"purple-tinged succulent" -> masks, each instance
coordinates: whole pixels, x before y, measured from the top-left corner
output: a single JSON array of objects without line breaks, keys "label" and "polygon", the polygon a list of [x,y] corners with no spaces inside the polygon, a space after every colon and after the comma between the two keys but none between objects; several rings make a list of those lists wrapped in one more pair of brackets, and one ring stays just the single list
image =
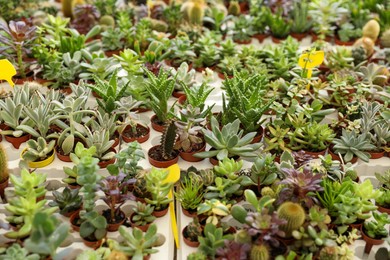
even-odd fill
[{"label": "purple-tinged succulent", "polygon": [[279,194],[278,205],[288,200],[294,202],[302,203],[309,208],[313,206],[318,201],[315,196],[315,192],[323,191],[321,184],[322,180],[322,174],[315,174],[310,170],[308,168],[304,167],[302,172],[298,170],[294,169],[282,169],[282,170],[286,176],[286,178],[278,183],[281,185],[285,185]]},{"label": "purple-tinged succulent", "polygon": [[224,246],[220,248],[218,248],[216,252],[217,256],[218,259],[225,260],[245,260],[249,258],[248,254],[249,254],[252,245],[248,244],[244,243],[244,244],[237,242],[233,240],[225,240],[224,242]]}]

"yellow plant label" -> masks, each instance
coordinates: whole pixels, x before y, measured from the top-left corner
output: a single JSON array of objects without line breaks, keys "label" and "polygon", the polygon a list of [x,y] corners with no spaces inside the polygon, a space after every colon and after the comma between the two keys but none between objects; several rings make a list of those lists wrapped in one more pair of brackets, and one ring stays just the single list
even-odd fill
[{"label": "yellow plant label", "polygon": [[0,59],[0,80],[6,80],[12,87],[14,86],[14,82],[12,81],[12,77],[17,74],[15,67],[13,66],[11,62],[6,59],[2,59],[1,61]]},{"label": "yellow plant label", "polygon": [[[176,247],[178,248],[180,247],[179,240],[179,234],[176,219],[175,209],[174,205],[174,201],[172,201],[169,206],[172,228],[173,235],[176,243]],[[165,182],[173,183],[177,182],[180,178],[180,168],[177,163],[167,168],[169,172],[167,179],[165,179]],[[173,193],[172,189],[171,189],[168,195],[168,199],[173,199]]]}]

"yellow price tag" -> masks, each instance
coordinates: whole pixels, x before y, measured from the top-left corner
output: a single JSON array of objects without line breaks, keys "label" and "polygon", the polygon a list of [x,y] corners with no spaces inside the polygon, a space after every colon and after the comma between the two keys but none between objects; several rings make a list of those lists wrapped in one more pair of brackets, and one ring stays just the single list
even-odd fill
[{"label": "yellow price tag", "polygon": [[2,59],[1,61],[0,59],[0,80],[6,80],[12,87],[14,86],[14,82],[12,81],[12,77],[17,74],[15,67],[13,66],[11,62],[6,59]]},{"label": "yellow price tag", "polygon": [[[179,242],[179,234],[176,219],[174,204],[174,201],[172,201],[169,206],[170,208],[170,214],[172,225],[172,230],[176,244],[177,249],[178,248],[180,247]],[[165,182],[173,183],[177,182],[180,178],[180,169],[177,163],[167,168],[169,172],[167,179],[165,179]],[[172,188],[169,193],[168,196],[169,199],[173,199],[173,193]]]},{"label": "yellow price tag", "polygon": [[300,67],[304,69],[303,74],[302,76],[306,78],[310,78],[312,74],[312,68],[318,66],[323,63],[324,57],[324,52],[322,51],[310,51],[302,54],[299,59],[298,64]]}]

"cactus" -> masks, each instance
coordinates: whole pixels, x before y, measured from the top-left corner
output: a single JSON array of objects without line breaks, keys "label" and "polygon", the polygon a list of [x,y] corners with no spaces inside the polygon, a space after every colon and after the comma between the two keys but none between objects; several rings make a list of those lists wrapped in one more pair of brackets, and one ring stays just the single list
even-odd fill
[{"label": "cactus", "polygon": [[146,175],[147,173],[146,171],[142,171],[136,176],[136,180],[134,184],[134,189],[133,191],[134,195],[140,198],[143,198],[150,197],[150,191],[149,193],[146,187],[145,173]]},{"label": "cactus", "polygon": [[201,3],[197,2],[195,2],[192,7],[187,10],[188,11],[187,15],[189,19],[189,22],[194,25],[202,25],[203,21],[204,11],[204,9]]},{"label": "cactus", "polygon": [[62,11],[64,16],[66,17],[73,18],[73,14],[74,2],[76,1],[72,0],[62,0]]},{"label": "cactus", "polygon": [[284,231],[286,235],[286,237],[291,237],[292,232],[295,230],[299,229],[305,221],[305,212],[301,205],[297,203],[287,201],[280,205],[277,211],[278,215],[279,218],[287,220],[287,224],[280,226],[280,229]]},{"label": "cactus", "polygon": [[241,230],[237,230],[237,232],[235,234],[234,240],[239,243],[242,244],[250,244],[252,241],[252,237],[253,236],[249,235],[248,231],[244,229],[239,229]]},{"label": "cactus", "polygon": [[387,30],[383,32],[381,38],[380,37],[381,43],[381,45],[385,48],[390,48],[390,29],[387,29]]},{"label": "cactus", "polygon": [[241,11],[240,6],[238,2],[239,1],[231,1],[229,5],[228,11],[228,15],[229,14],[236,16],[240,15]]},{"label": "cactus", "polygon": [[356,171],[351,169],[352,170],[348,170],[345,174],[345,177],[349,177],[350,179],[354,181],[356,180],[358,176],[357,177],[357,173]]},{"label": "cactus", "polygon": [[271,197],[272,198],[276,198],[276,194],[274,190],[271,189],[273,188],[268,187],[264,187],[263,189],[262,187],[261,193],[262,197],[267,196]]},{"label": "cactus", "polygon": [[375,20],[374,21],[373,19],[369,21],[364,25],[362,33],[363,37],[367,37],[373,40],[374,43],[377,39],[379,35],[380,31],[380,27],[379,23]]},{"label": "cactus", "polygon": [[270,253],[268,248],[264,245],[253,245],[250,254],[250,260],[266,260],[270,259]]},{"label": "cactus", "polygon": [[319,257],[318,259],[325,260],[335,260],[339,259],[338,255],[338,251],[336,247],[330,247],[326,246],[328,247],[323,247],[320,252]]},{"label": "cactus", "polygon": [[186,238],[193,242],[199,241],[198,240],[198,236],[201,236],[203,231],[198,219],[199,218],[194,218],[193,221],[188,224],[186,228]]},{"label": "cactus", "polygon": [[165,22],[160,20],[149,18],[147,19],[149,20],[151,24],[151,28],[156,31],[159,32],[167,32],[168,28],[168,24]]},{"label": "cactus", "polygon": [[106,15],[102,16],[99,20],[99,25],[101,25],[103,30],[105,31],[106,30],[109,28],[114,28],[115,26],[115,19],[110,15]]},{"label": "cactus", "polygon": [[4,148],[2,144],[0,144],[0,183],[2,183],[8,179],[9,177],[8,167],[8,163],[6,153]]},{"label": "cactus", "polygon": [[382,87],[386,85],[389,75],[389,73],[388,69],[384,66],[382,66],[376,65],[377,69],[374,69],[377,71],[377,75],[383,76],[385,77],[376,77],[372,83]]},{"label": "cactus", "polygon": [[356,41],[353,46],[355,47],[359,47],[360,46],[364,48],[368,57],[372,55],[374,51],[375,42],[370,38],[368,37],[363,37],[356,40]]},{"label": "cactus", "polygon": [[176,139],[176,126],[173,121],[168,121],[168,122],[165,126],[165,127],[162,137],[161,135],[161,140],[162,154],[163,158],[167,160],[172,159],[173,152],[174,150],[174,146]]},{"label": "cactus", "polygon": [[357,47],[352,49],[352,56],[354,60],[354,64],[357,65],[367,60],[367,54],[365,48],[361,47],[363,46],[359,46]]}]

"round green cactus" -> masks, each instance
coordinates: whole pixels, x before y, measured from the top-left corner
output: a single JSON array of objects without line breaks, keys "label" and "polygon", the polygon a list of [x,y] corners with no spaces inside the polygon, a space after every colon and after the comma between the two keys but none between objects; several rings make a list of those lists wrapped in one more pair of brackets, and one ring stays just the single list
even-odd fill
[{"label": "round green cactus", "polygon": [[280,229],[284,231],[286,235],[286,237],[291,237],[292,231],[299,229],[305,221],[305,212],[303,208],[300,204],[292,202],[285,202],[281,205],[280,205],[277,211],[278,215],[279,218],[287,220],[287,224],[283,225],[280,226]]},{"label": "round green cactus", "polygon": [[270,259],[270,253],[268,248],[264,245],[253,245],[250,254],[250,259],[253,260],[266,260]]}]

